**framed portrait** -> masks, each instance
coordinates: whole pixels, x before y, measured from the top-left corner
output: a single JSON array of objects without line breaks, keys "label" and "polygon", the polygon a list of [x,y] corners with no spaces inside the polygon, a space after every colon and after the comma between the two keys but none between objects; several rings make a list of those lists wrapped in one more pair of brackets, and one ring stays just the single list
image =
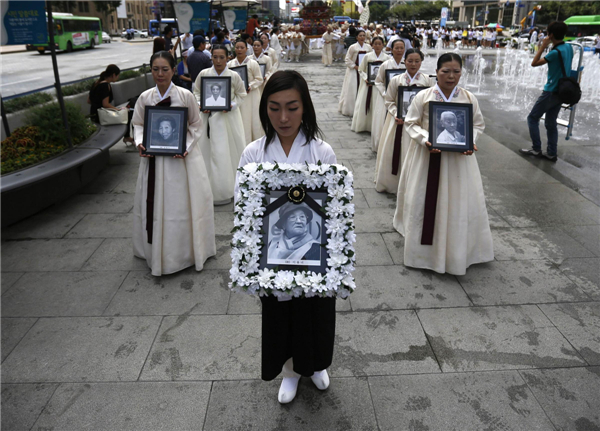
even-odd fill
[{"label": "framed portrait", "polygon": [[357,58],[358,62],[358,66],[360,66],[365,57],[368,53],[364,51],[360,51],[358,54]]},{"label": "framed portrait", "polygon": [[398,86],[397,112],[397,118],[403,119],[407,116],[408,109],[417,93],[429,87],[405,86]]},{"label": "framed portrait", "polygon": [[436,102],[429,102],[429,112],[430,116],[429,129],[429,140],[432,144],[432,148],[444,151],[464,152],[473,150],[473,108],[471,104]]},{"label": "framed portrait", "polygon": [[146,150],[142,152],[147,155],[162,156],[166,156],[183,155],[186,150],[186,144],[188,120],[188,107],[183,107],[146,106],[145,111],[144,122],[143,145]]},{"label": "framed portrait", "polygon": [[259,63],[259,65],[262,77],[264,79],[266,74],[266,70],[267,64],[261,63]]},{"label": "framed portrait", "polygon": [[234,224],[231,255],[232,259],[231,280],[229,286],[233,291],[261,295],[308,297],[346,297],[356,288],[352,274],[355,262],[354,206],[352,200],[354,194],[352,174],[345,166],[336,164],[296,164],[250,163],[239,169],[237,176],[238,192],[234,209]]},{"label": "framed portrait", "polygon": [[247,65],[243,65],[229,68],[231,70],[237,73],[241,77],[243,82],[244,82],[244,88],[247,90],[249,86],[248,73],[247,69]]},{"label": "framed portrait", "polygon": [[385,78],[385,82],[386,90],[389,85],[389,83],[394,76],[399,75],[405,72],[407,70],[405,69],[386,69]]},{"label": "framed portrait", "polygon": [[227,111],[231,110],[231,76],[201,76],[201,111],[209,110],[210,111]]},{"label": "framed portrait", "polygon": [[379,71],[380,67],[382,63],[381,61],[377,61],[373,62],[369,62],[367,66],[368,77],[367,82],[370,84],[375,84],[375,80]]}]

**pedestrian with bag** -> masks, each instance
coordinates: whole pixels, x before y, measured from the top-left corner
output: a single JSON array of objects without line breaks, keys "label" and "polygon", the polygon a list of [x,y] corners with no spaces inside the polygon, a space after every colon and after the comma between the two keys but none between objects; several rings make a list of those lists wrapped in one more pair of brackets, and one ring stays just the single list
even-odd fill
[{"label": "pedestrian with bag", "polygon": [[[544,157],[554,163],[557,159],[557,144],[558,140],[557,119],[563,102],[559,96],[558,91],[561,78],[568,78],[573,58],[573,48],[563,40],[567,30],[567,25],[563,22],[551,22],[547,29],[548,35],[543,41],[531,64],[532,68],[548,64],[547,81],[541,95],[537,100],[527,118],[530,136],[532,141],[532,148],[519,150],[523,154],[538,157]],[[539,121],[545,113],[545,125],[547,132],[547,152],[542,154],[542,144],[539,129]],[[543,59],[541,56],[550,43],[554,44],[552,49]]]}]

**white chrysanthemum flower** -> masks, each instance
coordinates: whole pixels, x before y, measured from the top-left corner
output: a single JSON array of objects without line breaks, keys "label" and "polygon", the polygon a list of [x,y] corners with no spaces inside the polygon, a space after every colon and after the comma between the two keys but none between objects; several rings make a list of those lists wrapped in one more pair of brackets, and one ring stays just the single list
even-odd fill
[{"label": "white chrysanthemum flower", "polygon": [[269,162],[263,162],[262,164],[263,170],[268,171],[269,171],[275,168],[276,164]]},{"label": "white chrysanthemum flower", "polygon": [[268,288],[266,287],[271,287],[271,283],[274,278],[275,278],[276,274],[274,271],[268,268],[265,268],[258,271],[257,281],[260,286],[263,287]]},{"label": "white chrysanthemum flower", "polygon": [[356,235],[354,231],[352,230],[348,230],[350,231],[346,232],[346,240],[347,240],[349,244],[354,244],[356,241]]},{"label": "white chrysanthemum flower", "polygon": [[291,288],[294,280],[294,276],[293,272],[289,271],[279,271],[276,275],[274,282],[275,288],[281,290],[287,290]]},{"label": "white chrysanthemum flower", "polygon": [[[330,254],[330,256],[327,260],[328,266],[333,267],[331,268],[336,268],[347,263],[349,258],[345,255],[340,253],[336,253],[334,254]],[[337,268],[336,271],[337,273]]]},{"label": "white chrysanthemum flower", "polygon": [[252,174],[256,172],[258,168],[258,164],[254,162],[252,162],[243,166],[243,171],[247,173],[248,174]]},{"label": "white chrysanthemum flower", "polygon": [[344,285],[353,290],[356,288],[354,277],[351,276],[353,275],[348,274],[341,280]]},{"label": "white chrysanthemum flower", "polygon": [[325,224],[327,230],[325,231],[329,234],[336,234],[345,232],[346,228],[346,224],[344,220],[339,219],[335,218],[337,219],[328,219]]}]

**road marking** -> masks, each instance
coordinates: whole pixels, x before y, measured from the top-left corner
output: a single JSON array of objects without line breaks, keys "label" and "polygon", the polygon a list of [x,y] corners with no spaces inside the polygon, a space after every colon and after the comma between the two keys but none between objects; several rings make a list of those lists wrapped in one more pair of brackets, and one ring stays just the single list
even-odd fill
[{"label": "road marking", "polygon": [[0,84],[0,86],[10,85],[22,83],[32,81],[38,80],[40,78],[35,78],[31,79],[25,80],[13,82],[2,84]]}]

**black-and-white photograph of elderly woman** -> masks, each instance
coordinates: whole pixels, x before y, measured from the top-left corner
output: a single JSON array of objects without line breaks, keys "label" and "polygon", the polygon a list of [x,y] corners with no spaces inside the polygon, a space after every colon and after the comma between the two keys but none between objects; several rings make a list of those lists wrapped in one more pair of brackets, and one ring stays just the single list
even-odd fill
[{"label": "black-and-white photograph of elderly woman", "polygon": [[151,122],[153,125],[153,131],[149,148],[152,149],[176,149],[179,145],[179,132],[178,134],[179,126],[179,119],[170,115],[153,114]]},{"label": "black-and-white photograph of elderly woman", "polygon": [[267,257],[267,264],[277,264],[300,265],[317,266],[321,265],[321,234],[322,218],[304,203],[297,204],[288,201],[269,217],[269,237]]},{"label": "black-and-white photograph of elderly woman", "polygon": [[437,136],[436,143],[441,144],[461,144],[466,145],[464,130],[464,116],[462,121],[459,125],[459,118],[461,113],[450,110],[441,112],[438,125],[443,129],[439,135]]},{"label": "black-and-white photograph of elderly woman", "polygon": [[201,110],[210,110],[229,111],[231,108],[231,88],[230,90],[231,82],[230,77],[208,77],[202,76],[202,95],[201,99],[202,103]]}]

